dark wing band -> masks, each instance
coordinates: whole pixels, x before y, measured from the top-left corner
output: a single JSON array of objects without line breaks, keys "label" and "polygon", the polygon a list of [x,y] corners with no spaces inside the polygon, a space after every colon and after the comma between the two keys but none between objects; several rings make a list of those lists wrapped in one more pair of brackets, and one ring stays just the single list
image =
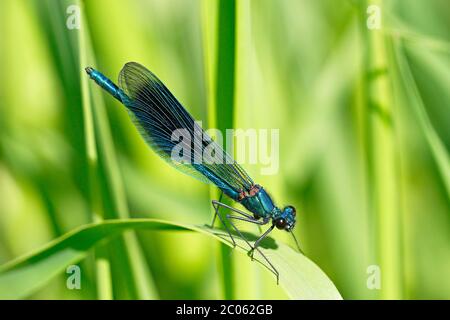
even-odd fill
[{"label": "dark wing band", "polygon": [[[223,149],[208,136],[160,80],[149,70],[137,63],[131,62],[125,65],[119,74],[119,86],[127,96],[124,103],[128,108],[131,117],[146,141],[157,154],[177,169],[201,181],[208,183],[213,183],[232,197],[242,190],[249,191],[254,182],[241,167]],[[186,147],[190,147],[190,163],[174,161],[171,156],[173,148],[180,143],[184,143]],[[204,139],[189,139],[192,141],[172,141],[172,135],[175,129],[185,129],[193,138],[195,133],[201,132]],[[221,163],[214,163],[218,158],[222,158]],[[207,147],[214,152],[204,152]],[[215,153],[220,152],[223,157],[218,157]],[[196,163],[197,159],[202,159],[201,163]]]}]

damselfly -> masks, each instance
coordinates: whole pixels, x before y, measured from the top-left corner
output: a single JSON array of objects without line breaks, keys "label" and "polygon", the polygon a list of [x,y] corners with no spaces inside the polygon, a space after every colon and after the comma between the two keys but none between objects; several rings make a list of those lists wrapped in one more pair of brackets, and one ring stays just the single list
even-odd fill
[{"label": "damselfly", "polygon": [[[160,80],[154,74],[138,63],[130,62],[125,65],[119,74],[119,87],[100,72],[90,67],[85,69],[91,79],[115,98],[125,105],[131,117],[146,141],[157,154],[177,169],[201,181],[214,184],[221,190],[220,199],[211,201],[215,211],[211,225],[212,229],[217,216],[220,219],[230,238],[233,245],[237,245],[225,221],[229,223],[235,231],[250,247],[249,255],[253,258],[254,250],[257,250],[269,265],[271,270],[276,275],[278,283],[279,273],[270,261],[259,248],[262,240],[267,237],[274,228],[282,229],[291,233],[298,247],[293,231],[296,221],[296,209],[292,206],[287,206],[282,210],[275,206],[271,198],[262,186],[255,183],[238,163],[220,146],[209,137]],[[179,141],[173,140],[173,132],[180,129],[184,130],[192,136],[200,131],[204,139],[191,141],[193,151],[185,161],[174,161],[172,156],[173,149]],[[243,221],[262,226],[271,223],[269,227],[252,245],[236,226],[236,221]],[[223,161],[218,163],[212,159],[206,159],[204,151],[207,147],[221,153]],[[250,214],[221,202],[223,194],[239,203],[251,213]],[[221,207],[231,211],[224,217],[218,212]],[[203,162],[195,161],[200,152]]]}]

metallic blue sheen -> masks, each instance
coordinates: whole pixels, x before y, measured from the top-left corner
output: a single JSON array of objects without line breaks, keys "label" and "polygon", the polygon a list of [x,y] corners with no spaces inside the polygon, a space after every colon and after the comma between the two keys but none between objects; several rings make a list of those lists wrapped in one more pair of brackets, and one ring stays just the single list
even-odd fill
[{"label": "metallic blue sheen", "polygon": [[257,217],[266,218],[272,217],[272,213],[275,207],[272,200],[265,190],[262,187],[258,186],[259,188],[258,192],[253,196],[248,196],[241,200],[241,204],[248,210],[256,215]]},{"label": "metallic blue sheen", "polygon": [[123,91],[108,78],[100,72],[96,70],[89,67],[86,70],[92,80],[93,80],[101,87],[109,93],[115,98],[121,102],[125,102],[123,98],[125,95]]},{"label": "metallic blue sheen", "polygon": [[[271,218],[273,223],[272,228],[276,225],[280,229],[291,231],[295,225],[295,208],[288,206],[281,210],[275,206],[269,194],[260,186],[255,184],[242,167],[238,164],[199,127],[193,118],[160,80],[150,71],[141,65],[130,61],[123,68],[119,74],[119,87],[100,72],[90,67],[86,67],[86,71],[92,80],[114,97],[125,105],[140,132],[146,141],[157,154],[177,169],[203,182],[214,184],[229,197],[241,204],[254,215],[256,219],[262,218],[266,223]],[[221,152],[227,161],[220,164],[204,162],[199,163],[195,162],[195,152],[189,156],[189,163],[174,163],[171,157],[171,152],[178,141],[173,141],[171,135],[177,129],[185,129],[193,137],[197,130],[201,130],[204,138],[210,139],[199,147],[202,154],[206,147],[214,144],[214,150]]]}]

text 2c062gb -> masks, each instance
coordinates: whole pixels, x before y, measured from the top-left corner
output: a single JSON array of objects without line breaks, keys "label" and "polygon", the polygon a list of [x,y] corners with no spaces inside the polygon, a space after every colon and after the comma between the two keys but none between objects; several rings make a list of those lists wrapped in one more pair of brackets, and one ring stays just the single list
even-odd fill
[{"label": "text 2c062gb", "polygon": [[229,305],[221,305],[220,308],[220,314],[227,315],[268,315],[272,314],[273,310],[272,305],[238,305],[231,304]]}]

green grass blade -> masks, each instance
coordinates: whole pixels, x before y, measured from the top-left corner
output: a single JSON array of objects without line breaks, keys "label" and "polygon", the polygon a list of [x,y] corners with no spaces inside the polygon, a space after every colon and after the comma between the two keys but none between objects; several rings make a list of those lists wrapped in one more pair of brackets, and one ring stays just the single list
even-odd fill
[{"label": "green grass blade", "polygon": [[[85,110],[88,161],[90,165],[90,179],[96,180],[95,190],[91,193],[98,196],[101,192],[104,206],[101,210],[110,214],[101,214],[97,219],[120,218],[128,218],[129,214],[123,186],[117,162],[105,106],[100,90],[98,89],[89,94],[88,78],[84,71],[85,66],[95,65],[94,54],[90,42],[88,24],[86,20],[80,31],[80,68]],[[114,254],[111,258],[112,267],[116,269],[120,277],[112,277],[118,279],[119,289],[114,292],[115,297],[125,297],[145,299],[153,299],[157,297],[156,290],[141,249],[135,234],[131,233],[125,233],[122,239],[117,239],[114,244]],[[99,294],[103,297],[112,297],[112,293],[102,292],[102,288],[110,288],[106,285],[106,279],[99,279]],[[107,268],[106,252],[99,252],[102,259],[98,268]],[[127,295],[121,296],[126,291],[122,288],[126,288]],[[91,106],[91,96],[94,106]],[[92,209],[97,210],[97,204]]]},{"label": "green grass blade", "polygon": [[[101,221],[103,218],[103,212],[101,203],[98,170],[98,158],[91,101],[89,90],[88,80],[85,76],[83,66],[88,64],[86,41],[86,27],[79,31],[79,41],[78,45],[79,53],[80,73],[81,85],[85,139],[89,184],[89,206],[92,217],[92,221]],[[113,288],[111,274],[111,265],[106,253],[106,249],[102,246],[96,250],[96,277],[98,298],[104,300],[109,300],[113,299]]]},{"label": "green grass blade", "polygon": [[[364,26],[362,32],[365,38],[367,49],[365,59],[364,95],[366,110],[365,120],[367,157],[366,156],[368,172],[367,177],[370,184],[369,188],[368,203],[376,231],[375,231],[377,258],[378,263],[383,273],[380,297],[386,299],[401,299],[403,295],[403,287],[401,271],[403,262],[401,236],[402,229],[401,216],[401,207],[399,201],[400,195],[398,182],[399,172],[398,144],[393,117],[395,103],[392,94],[392,78],[382,70],[387,70],[393,62],[388,54],[389,38],[380,32],[372,32]],[[383,7],[386,3],[381,0],[367,1],[367,5],[373,4]]]},{"label": "green grass blade", "polygon": [[[234,127],[234,96],[235,74],[235,45],[236,3],[233,1],[206,1],[202,4],[204,25],[203,30],[204,44],[206,60],[206,71],[208,103],[208,117],[209,127],[220,129],[224,138],[226,130]],[[233,299],[235,294],[233,262],[229,246],[220,245],[219,254],[219,258],[222,264],[221,266],[223,295],[224,299]],[[219,194],[214,186],[210,192],[212,198],[218,199]],[[225,203],[231,204],[228,200],[224,200]],[[215,31],[211,33],[211,29]]]},{"label": "green grass blade", "polygon": [[[153,219],[131,219],[115,220],[111,219],[100,223],[95,223],[82,226],[52,241],[40,249],[30,254],[10,262],[0,267],[0,299],[16,299],[26,297],[41,287],[54,277],[64,271],[68,265],[77,263],[86,257],[89,251],[102,241],[118,235],[127,230],[191,231],[203,234],[221,242],[225,245],[230,246],[228,235],[223,231],[202,226],[188,225]],[[261,250],[271,261],[280,273],[280,285],[291,299],[342,299],[334,285],[324,273],[311,260],[284,244],[280,243],[269,237],[262,243]],[[246,245],[243,239],[235,236],[237,243],[237,251],[243,254],[247,253]],[[254,262],[260,262],[261,257],[256,253]],[[248,238],[255,239],[255,235],[248,234]],[[249,257],[248,263],[252,263]],[[276,281],[274,276],[274,286]]]},{"label": "green grass blade", "polygon": [[[235,27],[236,9],[235,0],[230,1],[219,1],[219,11],[217,35],[218,33],[217,64],[216,97],[217,107],[215,111],[215,127],[219,129],[225,138],[226,129],[233,128],[234,94],[235,56]],[[220,251],[222,264],[224,299],[233,299],[235,295],[233,262],[229,246],[221,245]],[[229,202],[225,201],[225,203],[232,204]]]},{"label": "green grass blade", "polygon": [[[403,79],[403,87],[406,93],[409,98],[409,102],[417,117],[420,128],[424,135],[430,147],[430,150],[436,162],[443,184],[444,185],[448,196],[450,197],[450,158],[444,142],[440,137],[432,123],[426,109],[424,102],[413,75],[409,64],[404,52],[405,50],[402,46],[402,42],[398,40],[394,43],[397,66],[399,73]],[[433,70],[431,66],[432,59],[428,59],[429,63],[428,68]],[[448,81],[448,71],[447,73],[447,83]],[[443,76],[441,80],[445,81]],[[442,117],[446,117],[444,113]]]}]

